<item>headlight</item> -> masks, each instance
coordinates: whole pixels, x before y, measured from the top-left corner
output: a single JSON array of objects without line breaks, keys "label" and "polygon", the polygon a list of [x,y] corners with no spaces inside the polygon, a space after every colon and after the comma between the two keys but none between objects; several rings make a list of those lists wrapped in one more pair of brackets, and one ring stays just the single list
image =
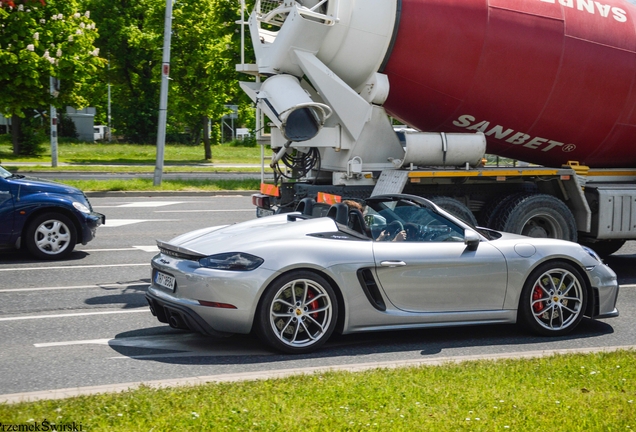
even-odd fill
[{"label": "headlight", "polygon": [[264,261],[263,259],[249,254],[237,252],[231,252],[229,253],[224,253],[202,258],[199,261],[200,265],[207,268],[219,270],[244,271],[250,271],[255,269],[261,265]]},{"label": "headlight", "polygon": [[599,262],[603,263],[602,262],[602,260],[600,257],[597,253],[588,247],[584,246],[581,247],[587,252],[587,254]]},{"label": "headlight", "polygon": [[73,202],[73,204],[74,208],[83,213],[87,213],[86,214],[90,213],[90,211],[88,207],[87,207],[83,204],[79,202]]}]

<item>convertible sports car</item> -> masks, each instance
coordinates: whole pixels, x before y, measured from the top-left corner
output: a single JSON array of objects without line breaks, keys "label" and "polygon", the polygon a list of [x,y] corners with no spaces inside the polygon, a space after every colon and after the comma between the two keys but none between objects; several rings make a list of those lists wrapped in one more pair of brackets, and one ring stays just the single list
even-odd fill
[{"label": "convertible sports car", "polygon": [[398,329],[518,322],[530,331],[545,335],[561,335],[573,330],[584,316],[602,318],[617,316],[616,303],[619,288],[616,275],[591,249],[567,241],[531,238],[472,227],[422,198],[406,195],[387,195],[368,198],[359,209],[344,203],[327,206],[305,199],[294,213],[280,214],[232,225],[206,228],[179,236],[167,242],[157,241],[160,251],[152,260],[152,283],[146,295],[151,311],[159,320],[174,327],[214,335],[256,332],[263,341],[276,349],[290,353],[308,353],[323,345],[334,331],[345,333]]}]

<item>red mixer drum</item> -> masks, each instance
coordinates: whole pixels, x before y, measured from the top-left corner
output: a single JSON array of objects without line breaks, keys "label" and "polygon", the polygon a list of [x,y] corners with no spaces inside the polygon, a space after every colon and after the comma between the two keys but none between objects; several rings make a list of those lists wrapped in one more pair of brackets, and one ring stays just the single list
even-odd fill
[{"label": "red mixer drum", "polygon": [[385,107],[390,114],[424,131],[484,131],[488,140],[488,153],[555,167],[572,160],[594,167],[636,167],[636,0],[402,0],[396,36],[383,72],[388,75],[391,87]]}]

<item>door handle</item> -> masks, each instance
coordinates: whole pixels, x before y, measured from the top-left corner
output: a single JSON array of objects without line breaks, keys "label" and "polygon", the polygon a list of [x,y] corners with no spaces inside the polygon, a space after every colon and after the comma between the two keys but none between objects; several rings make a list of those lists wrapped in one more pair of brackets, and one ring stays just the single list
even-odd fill
[{"label": "door handle", "polygon": [[381,262],[381,266],[386,267],[391,267],[406,266],[406,264],[404,261],[394,260],[391,260],[387,261],[383,261]]}]

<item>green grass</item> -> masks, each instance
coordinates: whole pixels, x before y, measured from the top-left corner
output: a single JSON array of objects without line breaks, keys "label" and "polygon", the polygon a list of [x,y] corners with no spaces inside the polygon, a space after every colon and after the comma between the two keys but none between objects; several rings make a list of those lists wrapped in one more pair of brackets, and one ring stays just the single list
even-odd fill
[{"label": "green grass", "polygon": [[153,179],[146,179],[134,178],[136,179],[116,180],[63,180],[62,183],[76,187],[85,192],[100,191],[205,191],[242,191],[247,190],[251,191],[258,190],[260,186],[260,179],[228,180],[162,180],[161,185],[157,186],[153,186]]},{"label": "green grass", "polygon": [[[156,159],[156,145],[67,143],[59,143],[58,148],[58,162],[62,163],[85,164],[144,164],[154,166]],[[221,163],[244,164],[260,163],[260,147],[243,147],[226,144],[212,146],[212,161],[205,160],[203,146],[194,146],[170,144],[165,146],[164,161],[166,165],[183,164]],[[51,158],[49,145],[42,146],[47,150],[39,157],[13,156],[11,144],[4,138],[0,143],[0,159],[4,165],[10,165],[10,162],[36,162],[50,166]]]},{"label": "green grass", "polygon": [[0,421],[4,424],[32,424],[43,421],[81,424],[85,430],[149,431],[184,430],[325,431],[356,430],[425,431],[628,431],[636,428],[636,359],[633,350],[585,355],[564,355],[528,360],[483,361],[414,368],[370,371],[358,373],[333,372],[263,381],[215,384],[158,390],[146,387],[122,393],[80,397],[63,400],[0,405]]}]

